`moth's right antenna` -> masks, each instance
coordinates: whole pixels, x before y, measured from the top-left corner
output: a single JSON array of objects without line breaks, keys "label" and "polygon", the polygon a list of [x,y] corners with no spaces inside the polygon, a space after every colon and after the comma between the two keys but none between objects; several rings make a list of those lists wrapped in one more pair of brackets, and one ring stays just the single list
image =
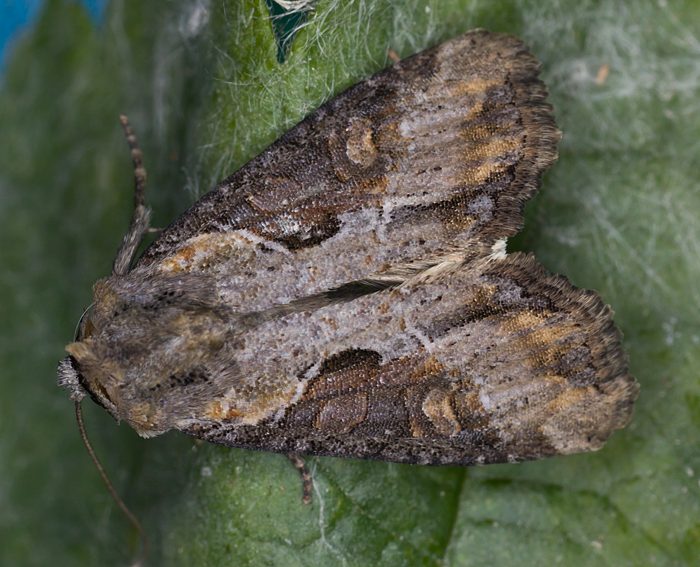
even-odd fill
[{"label": "moth's right antenna", "polygon": [[122,114],[119,119],[129,146],[134,169],[135,192],[134,197],[134,210],[128,231],[124,237],[113,264],[113,275],[124,275],[128,273],[131,262],[144,235],[149,229],[150,212],[146,207],[144,198],[146,179],[146,171],[143,165],[142,152],[138,144],[136,136],[130,126],[127,116]]},{"label": "moth's right antenna", "polygon": [[141,551],[132,567],[138,567],[143,565],[143,561],[148,553],[148,540],[144,531],[138,519],[126,505],[116,491],[103,466],[97,456],[88,438],[83,419],[80,401],[75,401],[75,414],[81,438],[109,493],[129,521],[136,530],[139,536]]}]

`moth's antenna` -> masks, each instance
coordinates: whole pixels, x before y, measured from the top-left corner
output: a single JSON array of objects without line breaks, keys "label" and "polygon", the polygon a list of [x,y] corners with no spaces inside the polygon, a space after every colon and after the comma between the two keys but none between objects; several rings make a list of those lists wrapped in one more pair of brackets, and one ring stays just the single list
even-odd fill
[{"label": "moth's antenna", "polygon": [[149,228],[150,211],[146,208],[144,195],[147,174],[142,161],[143,156],[136,137],[126,116],[122,114],[120,120],[130,151],[134,169],[134,181],[135,185],[134,200],[134,210],[128,231],[124,237],[113,264],[113,275],[125,275],[129,270],[130,264],[143,237]]},{"label": "moth's antenna", "polygon": [[141,551],[132,567],[138,567],[142,565],[144,560],[148,553],[148,540],[144,531],[138,519],[126,505],[116,491],[103,466],[97,456],[88,438],[82,414],[80,401],[75,401],[75,414],[81,438],[109,493],[118,506],[138,533],[141,546]]},{"label": "moth's antenna", "polygon": [[80,328],[81,325],[85,316],[90,310],[94,305],[94,301],[84,310],[77,324],[76,325],[74,332],[74,340],[77,341],[78,339],[78,335]]}]

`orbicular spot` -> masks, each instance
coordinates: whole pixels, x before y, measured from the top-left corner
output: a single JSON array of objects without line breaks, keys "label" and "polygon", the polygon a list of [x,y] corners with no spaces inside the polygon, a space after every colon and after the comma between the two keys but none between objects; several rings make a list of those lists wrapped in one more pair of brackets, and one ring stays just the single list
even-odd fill
[{"label": "orbicular spot", "polygon": [[322,406],[314,421],[314,426],[318,429],[328,433],[339,434],[348,433],[355,427],[363,422],[367,414],[367,395],[364,393],[354,393],[327,400]]},{"label": "orbicular spot", "polygon": [[354,163],[364,168],[369,167],[376,159],[378,155],[378,151],[373,140],[373,132],[371,122],[366,119],[356,119],[351,122],[347,129],[346,150],[347,157]]}]

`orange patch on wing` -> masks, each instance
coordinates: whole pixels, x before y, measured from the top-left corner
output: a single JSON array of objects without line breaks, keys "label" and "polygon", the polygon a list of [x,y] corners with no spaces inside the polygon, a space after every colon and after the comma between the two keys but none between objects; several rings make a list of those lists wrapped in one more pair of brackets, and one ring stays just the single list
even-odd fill
[{"label": "orange patch on wing", "polygon": [[256,425],[273,415],[280,410],[288,407],[292,402],[295,396],[297,383],[290,384],[280,376],[267,376],[254,384],[250,384],[237,390],[231,390],[225,395],[218,399],[206,403],[203,407],[203,419],[221,422],[232,421],[245,425]]},{"label": "orange patch on wing", "polygon": [[533,366],[546,366],[556,361],[565,352],[571,349],[571,341],[565,340],[579,331],[575,324],[560,321],[547,324],[547,320],[551,313],[547,312],[535,312],[527,310],[518,313],[511,317],[501,328],[502,334],[512,334],[519,335],[512,339],[512,348],[532,353],[529,359]]},{"label": "orange patch on wing", "polygon": [[425,415],[430,421],[437,432],[441,435],[448,437],[460,433],[461,427],[452,407],[451,392],[445,388],[434,388],[428,392],[422,405],[422,410]]},{"label": "orange patch on wing", "polygon": [[204,270],[231,256],[238,241],[244,239],[240,235],[220,233],[207,233],[191,238],[173,254],[163,259],[159,266],[161,272],[189,272],[197,270]]},{"label": "orange patch on wing", "polygon": [[442,97],[462,97],[466,95],[474,95],[486,92],[493,87],[498,87],[503,85],[503,81],[483,78],[480,79],[471,77],[469,81],[452,81],[445,83],[440,83],[440,88],[442,91]]},{"label": "orange patch on wing", "polygon": [[513,137],[492,136],[490,138],[474,140],[473,143],[467,144],[466,151],[466,156],[468,160],[478,160],[489,161],[509,153],[522,147],[522,143],[520,139]]},{"label": "orange patch on wing", "polygon": [[346,143],[346,155],[352,162],[364,168],[369,167],[376,159],[378,155],[378,151],[374,143],[373,138],[372,123],[366,119],[359,119],[351,122]]},{"label": "orange patch on wing", "polygon": [[214,401],[209,405],[205,411],[205,418],[210,419],[217,422],[236,419],[244,416],[244,413],[237,408],[232,408],[225,406],[221,401]]},{"label": "orange patch on wing", "polygon": [[[547,412],[551,412],[553,414],[564,413],[571,407],[576,406],[595,393],[595,389],[591,386],[574,388],[570,387],[565,389],[547,404]],[[558,377],[562,380],[564,378]]]}]

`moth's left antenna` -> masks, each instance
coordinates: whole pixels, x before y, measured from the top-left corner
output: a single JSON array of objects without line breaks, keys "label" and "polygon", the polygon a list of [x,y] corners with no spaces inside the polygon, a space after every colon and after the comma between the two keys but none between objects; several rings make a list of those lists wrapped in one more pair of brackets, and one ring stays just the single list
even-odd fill
[{"label": "moth's left antenna", "polygon": [[80,401],[75,401],[75,413],[79,431],[83,442],[97,470],[109,493],[118,506],[138,533],[140,544],[140,552],[132,567],[137,567],[143,565],[143,561],[148,553],[148,539],[138,519],[127,506],[118,494],[96,454],[88,438],[83,419]]},{"label": "moth's left antenna", "polygon": [[123,275],[128,273],[132,260],[144,235],[149,230],[150,211],[146,208],[144,195],[147,175],[143,163],[143,155],[138,143],[136,136],[131,128],[127,116],[122,114],[120,120],[130,151],[134,169],[134,183],[135,187],[134,198],[134,209],[129,228],[124,237],[113,264],[113,275]]}]

